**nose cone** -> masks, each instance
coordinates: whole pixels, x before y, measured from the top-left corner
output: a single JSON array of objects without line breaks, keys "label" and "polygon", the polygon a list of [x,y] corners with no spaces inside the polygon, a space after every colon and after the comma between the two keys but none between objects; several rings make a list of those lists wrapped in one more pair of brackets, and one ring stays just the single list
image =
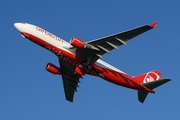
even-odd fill
[{"label": "nose cone", "polygon": [[14,23],[15,28],[20,32],[22,32],[21,27],[22,29],[22,23]]},{"label": "nose cone", "polygon": [[17,29],[20,23],[14,23],[15,28]]}]

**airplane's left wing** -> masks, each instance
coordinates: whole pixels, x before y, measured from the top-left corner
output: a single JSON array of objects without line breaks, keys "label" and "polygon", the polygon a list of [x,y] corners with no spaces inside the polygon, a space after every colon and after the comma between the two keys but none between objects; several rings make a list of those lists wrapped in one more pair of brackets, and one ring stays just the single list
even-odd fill
[{"label": "airplane's left wing", "polygon": [[[101,58],[105,53],[110,53],[110,51],[114,49],[118,49],[118,47],[122,45],[126,45],[127,42],[131,39],[151,29],[157,26],[157,22],[154,23],[150,24],[139,27],[123,32],[109,36],[101,38],[91,41],[85,43],[88,47],[89,45],[88,49],[74,49],[75,52],[74,53],[82,58],[86,58],[87,56],[92,58],[91,61],[93,63],[97,61],[97,59]],[[72,50],[73,52],[73,49]]]},{"label": "airplane's left wing", "polygon": [[74,74],[74,70],[75,68],[71,66],[59,59],[61,70],[62,68],[62,77],[64,89],[66,100],[69,100],[67,101],[73,102],[74,94],[74,93],[78,91],[77,90],[79,79],[79,75]]},{"label": "airplane's left wing", "polygon": [[156,27],[157,23],[156,21],[155,23],[154,23],[147,25],[146,25],[139,27],[123,32],[109,36],[95,40],[87,42],[87,44],[88,44],[99,49],[99,50],[96,54],[97,58],[96,56],[94,59],[95,62],[99,57],[103,57],[101,56],[106,53],[110,53],[110,51],[114,49],[118,49],[118,46],[125,45],[126,45],[126,41],[127,42],[131,39],[151,29],[155,27]]}]

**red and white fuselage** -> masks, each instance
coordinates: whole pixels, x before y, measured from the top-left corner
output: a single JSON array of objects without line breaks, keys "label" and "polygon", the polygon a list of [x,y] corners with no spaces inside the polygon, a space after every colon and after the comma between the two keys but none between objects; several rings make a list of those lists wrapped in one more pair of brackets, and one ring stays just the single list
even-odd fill
[{"label": "red and white fuselage", "polygon": [[[69,48],[73,47],[73,46],[64,40],[53,34],[37,26],[31,24],[25,23],[15,23],[14,25],[19,32],[20,32],[22,36],[28,39],[42,47],[52,52],[53,53],[60,59],[66,63],[70,65],[75,67],[79,65],[84,59],[78,56],[70,51]],[[152,90],[142,86],[139,82],[136,81],[134,77],[132,77],[129,75],[116,68],[105,62],[100,59],[99,59],[94,63],[90,63],[91,67],[91,69],[89,70],[85,70],[85,73],[88,74],[101,77],[102,78],[112,83],[122,86],[138,90],[141,90],[150,92],[154,93],[154,90]],[[160,73],[156,71],[153,71],[149,73],[144,77],[144,81],[150,80],[150,78],[148,78],[148,74],[153,74],[150,76],[152,81],[159,79]]]}]

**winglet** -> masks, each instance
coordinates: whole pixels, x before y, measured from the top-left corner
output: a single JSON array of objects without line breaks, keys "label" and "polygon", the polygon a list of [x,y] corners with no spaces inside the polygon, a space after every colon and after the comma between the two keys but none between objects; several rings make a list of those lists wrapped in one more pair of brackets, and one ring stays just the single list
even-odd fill
[{"label": "winglet", "polygon": [[153,27],[153,28],[157,26],[158,22],[154,22],[154,23],[148,25],[152,27]]}]

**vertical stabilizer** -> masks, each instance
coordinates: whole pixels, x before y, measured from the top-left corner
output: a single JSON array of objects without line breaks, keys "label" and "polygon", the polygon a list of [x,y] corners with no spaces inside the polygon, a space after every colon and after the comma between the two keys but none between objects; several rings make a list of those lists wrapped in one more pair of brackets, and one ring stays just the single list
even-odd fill
[{"label": "vertical stabilizer", "polygon": [[155,81],[159,79],[161,75],[161,73],[156,70],[155,70],[148,72],[144,74],[142,74],[138,76],[134,76],[133,79],[134,81],[140,84],[142,84],[150,82]]}]

